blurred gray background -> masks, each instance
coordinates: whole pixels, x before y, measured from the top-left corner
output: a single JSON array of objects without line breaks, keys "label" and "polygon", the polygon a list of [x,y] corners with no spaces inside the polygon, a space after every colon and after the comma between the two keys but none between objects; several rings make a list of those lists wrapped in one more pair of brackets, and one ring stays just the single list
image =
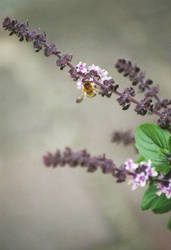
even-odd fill
[{"label": "blurred gray background", "polygon": [[[141,122],[156,121],[156,117],[139,117],[133,112],[133,108],[126,112],[122,112],[114,97],[109,99],[98,96],[92,99],[87,99],[79,105],[74,102],[79,93],[66,71],[61,71],[55,67],[55,57],[45,58],[41,52],[36,55],[31,44],[17,42],[16,36],[10,37],[1,27],[0,32],[0,188],[0,250],[129,250],[143,250],[148,249],[169,250],[171,243],[170,233],[166,229],[168,215],[154,215],[150,212],[140,212],[140,206],[143,189],[132,192],[130,187],[126,184],[116,184],[112,176],[102,175],[100,171],[93,174],[86,173],[84,169],[74,169],[66,168],[49,169],[45,168],[42,162],[42,155],[49,151],[54,151],[58,148],[63,149],[67,145],[76,150],[86,148],[93,155],[105,153],[118,164],[130,157],[136,158],[134,149],[112,144],[110,140],[113,129],[135,129]],[[129,81],[120,76],[114,68],[114,64],[118,58],[124,57],[138,64],[155,83],[160,85],[162,96],[170,97],[171,65],[171,0],[164,0],[112,0],[85,0],[42,0],[0,0],[0,10],[1,22],[6,15],[22,21],[29,20],[31,27],[46,31],[49,41],[55,42],[60,50],[74,55],[73,63],[77,64],[80,60],[89,64],[93,63],[109,71],[109,75],[113,76],[122,89],[130,85]]]}]

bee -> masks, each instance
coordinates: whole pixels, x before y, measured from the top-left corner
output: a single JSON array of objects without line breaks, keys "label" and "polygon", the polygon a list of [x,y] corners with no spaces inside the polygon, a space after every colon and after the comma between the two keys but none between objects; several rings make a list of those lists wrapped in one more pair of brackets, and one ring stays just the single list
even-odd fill
[{"label": "bee", "polygon": [[78,103],[82,102],[85,97],[86,96],[90,98],[92,98],[96,96],[96,92],[99,90],[94,86],[93,87],[92,82],[89,81],[85,81],[83,85],[83,87],[81,95],[77,97],[79,98],[76,99],[76,103]]}]

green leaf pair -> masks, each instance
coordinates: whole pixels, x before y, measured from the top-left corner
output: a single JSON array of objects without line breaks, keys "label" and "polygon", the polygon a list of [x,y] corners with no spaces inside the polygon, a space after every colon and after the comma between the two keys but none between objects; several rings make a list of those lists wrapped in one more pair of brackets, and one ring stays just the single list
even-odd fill
[{"label": "green leaf pair", "polygon": [[[142,125],[141,125],[136,129],[135,138],[136,146],[140,154],[140,156],[136,163],[139,163],[144,160],[146,161],[150,159],[152,162],[152,166],[155,167],[155,170],[165,175],[171,171],[171,137],[170,133],[166,130],[162,129],[155,124],[147,123]],[[151,209],[154,213],[159,214],[165,213],[171,211],[171,199],[167,199],[166,194],[157,195],[157,188],[154,183],[149,186],[145,192],[143,197],[141,206],[142,210]],[[168,223],[168,227],[171,231],[171,217]]]},{"label": "green leaf pair", "polygon": [[150,123],[147,123],[140,125],[136,130],[135,136],[136,146],[140,154],[145,160],[149,160],[150,159],[156,170],[156,171],[160,171],[164,174],[167,174],[171,169],[171,165],[168,159],[171,154],[171,137],[170,133],[166,130],[162,129],[155,124]]}]

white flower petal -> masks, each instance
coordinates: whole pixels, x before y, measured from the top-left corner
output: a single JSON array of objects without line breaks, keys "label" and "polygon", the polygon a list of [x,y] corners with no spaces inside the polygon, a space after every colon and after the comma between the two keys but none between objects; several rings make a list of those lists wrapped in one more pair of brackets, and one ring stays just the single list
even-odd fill
[{"label": "white flower petal", "polygon": [[82,89],[83,87],[82,81],[78,80],[80,81],[77,81],[77,87],[78,89]]}]

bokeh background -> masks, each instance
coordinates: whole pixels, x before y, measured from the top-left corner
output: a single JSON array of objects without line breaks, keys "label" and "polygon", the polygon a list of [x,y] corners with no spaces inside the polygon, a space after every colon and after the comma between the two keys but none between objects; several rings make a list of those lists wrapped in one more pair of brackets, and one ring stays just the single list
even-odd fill
[{"label": "bokeh background", "polygon": [[[79,93],[66,71],[61,71],[55,67],[55,57],[45,58],[41,52],[37,54],[32,50],[32,45],[18,42],[15,36],[11,37],[1,27],[0,32],[0,182],[0,250],[133,250],[158,249],[169,250],[171,243],[170,233],[166,229],[168,215],[154,215],[150,212],[140,212],[141,198],[144,190],[139,190],[132,192],[130,187],[126,184],[117,184],[111,176],[103,175],[99,172],[92,174],[86,173],[84,169],[74,169],[66,168],[49,169],[45,168],[42,162],[42,155],[49,151],[54,152],[57,148],[62,149],[67,145],[77,150],[86,148],[93,155],[105,153],[118,164],[130,157],[136,158],[134,149],[112,144],[110,140],[113,131],[119,129],[135,129],[141,122],[156,121],[156,117],[139,117],[133,112],[133,108],[126,112],[122,112],[114,97],[109,99],[98,97],[85,101],[78,105],[75,100]],[[138,64],[161,88],[161,95],[170,98],[171,66],[171,35],[170,31],[171,23],[171,0],[151,0],[108,0],[104,1],[100,0],[0,0],[0,13],[1,21],[7,15],[22,21],[29,20],[31,27],[46,31],[49,40],[55,42],[60,50],[74,55],[73,63],[77,64],[80,60],[89,64],[93,63],[108,70],[110,75],[119,83],[121,89],[130,85],[129,81],[121,77],[114,68],[115,61],[121,57],[129,59]]]}]

